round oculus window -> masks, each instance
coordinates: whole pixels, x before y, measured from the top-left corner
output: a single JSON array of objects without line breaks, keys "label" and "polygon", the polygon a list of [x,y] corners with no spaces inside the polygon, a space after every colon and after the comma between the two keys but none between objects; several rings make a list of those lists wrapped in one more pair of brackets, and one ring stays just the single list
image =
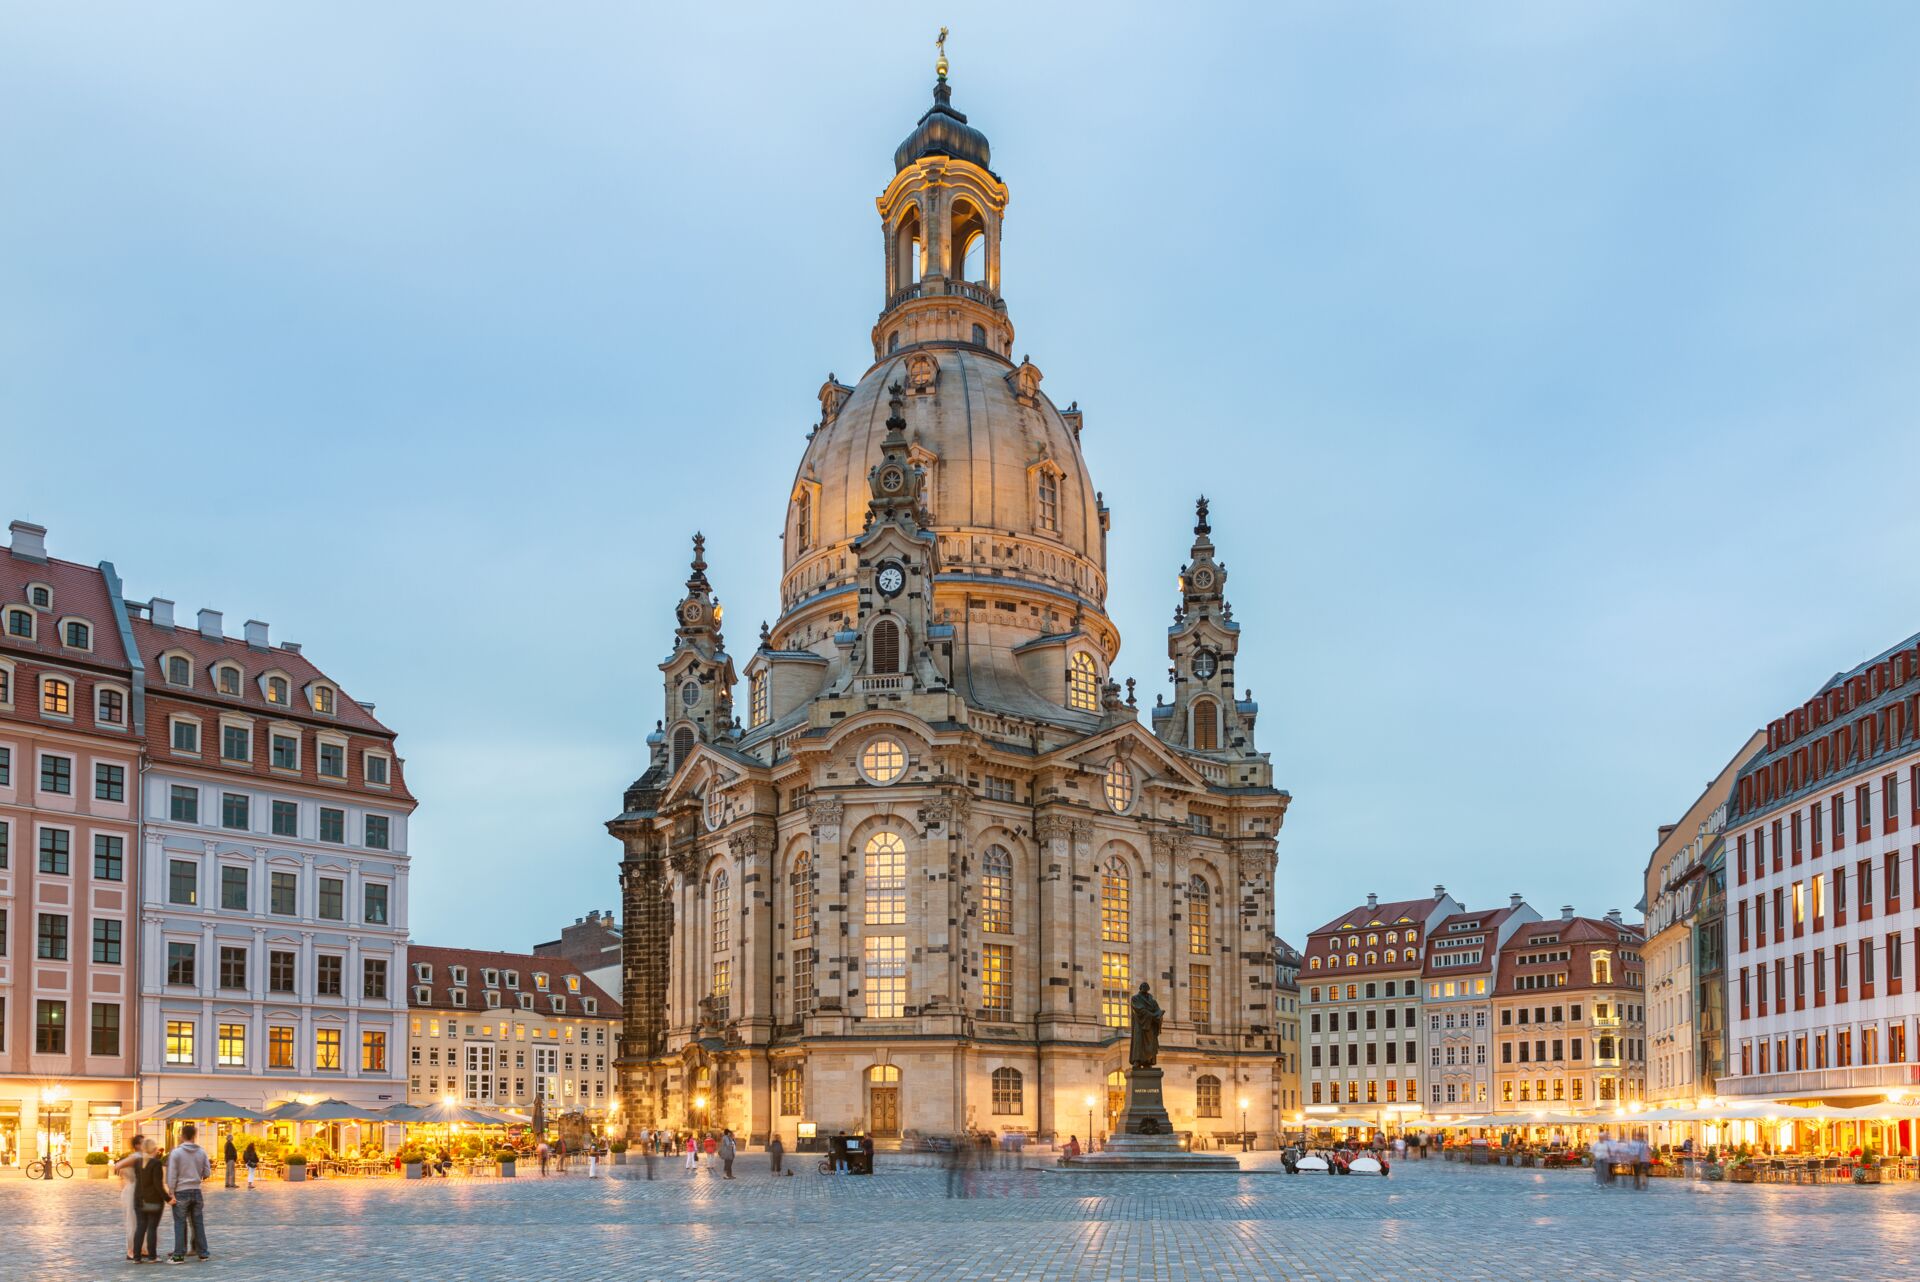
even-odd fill
[{"label": "round oculus window", "polygon": [[691,707],[698,702],[700,695],[698,682],[688,681],[681,688],[680,694],[684,705]]},{"label": "round oculus window", "polygon": [[1132,805],[1135,789],[1134,777],[1129,767],[1119,757],[1115,757],[1109,763],[1103,777],[1103,791],[1105,799],[1110,808],[1117,813],[1123,813]]},{"label": "round oculus window", "polygon": [[906,748],[897,740],[887,736],[870,741],[863,750],[860,759],[860,767],[863,774],[872,784],[891,785],[904,775],[907,765]]},{"label": "round oculus window", "polygon": [[1202,681],[1210,680],[1217,670],[1217,659],[1214,653],[1210,650],[1204,648],[1195,652],[1192,661],[1192,669],[1195,676]]}]

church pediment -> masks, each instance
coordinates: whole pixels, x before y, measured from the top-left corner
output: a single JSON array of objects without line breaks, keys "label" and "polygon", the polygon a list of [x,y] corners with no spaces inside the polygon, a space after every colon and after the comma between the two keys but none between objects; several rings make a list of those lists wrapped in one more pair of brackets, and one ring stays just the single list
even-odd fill
[{"label": "church pediment", "polygon": [[1168,748],[1137,722],[1124,722],[1069,747],[1063,748],[1044,760],[1069,762],[1089,770],[1103,770],[1114,755],[1123,756],[1161,782],[1174,781],[1183,786],[1206,790],[1208,782],[1194,767]]}]

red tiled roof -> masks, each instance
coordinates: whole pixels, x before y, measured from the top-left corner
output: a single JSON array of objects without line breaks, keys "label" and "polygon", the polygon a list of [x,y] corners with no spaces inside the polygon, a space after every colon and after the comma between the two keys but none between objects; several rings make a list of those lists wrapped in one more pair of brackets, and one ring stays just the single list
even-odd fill
[{"label": "red tiled roof", "polygon": [[[282,647],[254,648],[238,637],[211,638],[183,622],[168,630],[143,617],[132,620],[133,635],[148,670],[147,685],[152,693],[201,697],[214,704],[242,706],[256,712],[307,722],[392,736],[392,731],[356,702],[332,679],[303,655]],[[159,656],[175,649],[184,650],[194,662],[194,684],[191,691],[167,685]],[[239,697],[215,694],[211,667],[220,660],[232,661],[244,671]],[[272,669],[285,674],[293,686],[291,703],[286,706],[268,703],[257,679]],[[323,680],[337,689],[334,714],[315,712],[304,692],[308,683]]]},{"label": "red tiled roof", "polygon": [[[1452,914],[1438,922],[1431,932],[1427,945],[1425,974],[1431,977],[1442,977],[1463,974],[1484,974],[1493,972],[1499,953],[1498,930],[1516,910],[1510,905],[1491,910]],[[1435,968],[1435,958],[1459,951],[1439,946],[1448,937],[1449,926],[1477,921],[1478,929],[1462,933],[1485,935],[1485,943],[1481,945],[1482,959],[1479,963]]]},{"label": "red tiled roof", "polygon": [[[1591,956],[1596,949],[1639,948],[1645,941],[1640,926],[1623,922],[1617,924],[1603,919],[1576,917],[1529,922],[1517,929],[1501,951],[1495,993],[1500,996],[1527,996],[1595,990],[1645,991],[1641,986],[1624,982],[1629,974],[1643,975],[1643,961],[1637,957],[1614,965],[1612,985],[1596,985],[1592,980]],[[1568,977],[1566,985],[1550,989],[1517,989],[1515,980],[1521,975],[1563,973]],[[1521,956],[1564,950],[1570,954],[1567,960],[1521,965]]]},{"label": "red tiled roof", "polygon": [[[27,604],[27,584],[46,583],[53,591],[52,610],[36,610],[36,636],[31,640],[10,634],[0,619],[0,650],[75,663],[130,670],[104,573],[98,568],[52,558],[40,563],[16,555],[8,548],[0,558],[0,607]],[[86,621],[91,629],[92,651],[73,650],[63,645],[55,625],[69,616]]]},{"label": "red tiled roof", "polygon": [[[618,1004],[576,966],[563,958],[445,947],[410,945],[408,950],[409,972],[407,979],[411,1007],[487,1012],[486,991],[500,993],[500,1012],[520,1010],[519,993],[534,996],[533,1013],[581,1018],[618,1019],[622,1015]],[[453,966],[466,966],[466,985],[458,986],[451,982]],[[498,986],[491,990],[484,984],[484,970],[499,970]],[[413,967],[422,964],[431,965],[431,980],[423,984]],[[467,1005],[456,1005],[451,995],[457,987],[463,987]],[[541,992],[534,977],[537,972],[549,976],[548,989]],[[519,988],[508,987],[506,972],[518,972]],[[569,991],[567,977],[578,979],[579,992]],[[590,1014],[585,1010],[584,999],[593,999],[597,1008]],[[554,1011],[552,997],[564,998],[562,1011]],[[420,1000],[420,988],[428,988],[427,1000]]]},{"label": "red tiled roof", "polygon": [[[1331,973],[1339,976],[1393,973],[1420,968],[1419,956],[1400,956],[1402,939],[1389,946],[1384,939],[1373,945],[1350,946],[1342,941],[1349,932],[1393,930],[1397,933],[1412,926],[1424,937],[1426,920],[1441,901],[1437,896],[1424,899],[1383,903],[1370,907],[1363,903],[1309,934],[1304,956],[1307,970],[1317,970],[1316,962],[1336,953],[1358,952],[1362,959],[1351,966],[1341,965]],[[1377,955],[1390,946],[1396,953],[1395,961],[1370,963],[1364,961],[1366,951],[1371,947]],[[1424,950],[1426,939],[1417,937],[1414,944]]]}]

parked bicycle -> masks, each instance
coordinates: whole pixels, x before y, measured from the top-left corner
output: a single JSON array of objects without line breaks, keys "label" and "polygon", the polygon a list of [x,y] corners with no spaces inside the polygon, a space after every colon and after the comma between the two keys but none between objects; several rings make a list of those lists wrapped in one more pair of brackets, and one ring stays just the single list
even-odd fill
[{"label": "parked bicycle", "polygon": [[26,1172],[28,1179],[53,1179],[55,1174],[64,1179],[71,1179],[74,1173],[71,1164],[64,1158],[39,1159],[28,1165]]}]

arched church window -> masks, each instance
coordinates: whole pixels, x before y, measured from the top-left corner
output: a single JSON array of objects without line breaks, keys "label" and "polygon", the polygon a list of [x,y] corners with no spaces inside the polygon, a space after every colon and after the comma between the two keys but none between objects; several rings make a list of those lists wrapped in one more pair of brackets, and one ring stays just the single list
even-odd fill
[{"label": "arched church window", "polygon": [[906,847],[903,839],[896,833],[884,831],[875,834],[867,841],[864,854],[865,896],[865,924],[871,926],[904,925],[906,913]]},{"label": "arched church window", "polygon": [[724,791],[716,781],[709,784],[705,798],[705,824],[710,830],[720,827],[724,816]]},{"label": "arched church window", "polygon": [[1192,954],[1203,955],[1211,953],[1211,888],[1205,877],[1197,874],[1190,879],[1189,892],[1189,949]]},{"label": "arched church window", "polygon": [[789,963],[790,995],[794,1020],[798,1022],[813,1010],[815,999],[813,971],[814,951],[809,942],[814,933],[813,887],[810,855],[803,851],[795,858],[790,875],[790,936],[795,946],[790,949]]},{"label": "arched church window", "polygon": [[978,324],[974,324],[971,329],[972,343],[983,347],[987,345],[987,336],[984,327]]},{"label": "arched church window", "polygon": [[870,633],[870,671],[875,674],[894,674],[900,671],[901,650],[899,625],[891,620],[883,619],[875,623]]},{"label": "arched church window", "polygon": [[1103,777],[1102,786],[1106,802],[1115,813],[1123,813],[1129,808],[1133,799],[1135,787],[1132,772],[1123,759],[1117,756],[1111,759]]},{"label": "arched church window", "polygon": [[803,489],[795,497],[793,503],[794,540],[794,553],[804,551],[810,544],[812,535],[811,526],[811,495]]},{"label": "arched church window", "polygon": [[712,954],[710,991],[718,1018],[724,1020],[730,1018],[731,973],[731,959],[728,955],[730,943],[730,889],[728,876],[724,870],[716,874],[712,885],[710,941]]},{"label": "arched church window", "polygon": [[894,331],[889,334],[887,350],[890,355],[898,351],[900,340],[900,336],[898,331]]},{"label": "arched church window", "polygon": [[994,1115],[1017,1115],[1023,1112],[1023,1079],[1019,1070],[1011,1067],[1003,1067],[995,1070],[992,1075],[992,1104]]},{"label": "arched church window", "polygon": [[766,723],[769,718],[769,677],[767,672],[763,670],[755,674],[750,683],[749,696],[749,710],[750,726],[756,728]]},{"label": "arched church window", "polygon": [[1217,1118],[1221,1117],[1222,1099],[1222,1085],[1219,1077],[1207,1074],[1199,1077],[1196,1081],[1196,1116],[1202,1118]]},{"label": "arched church window", "polygon": [[1092,657],[1083,651],[1076,651],[1070,657],[1068,669],[1068,706],[1074,710],[1098,711],[1098,674]]},{"label": "arched church window", "polygon": [[1035,523],[1037,528],[1050,531],[1057,531],[1059,524],[1059,481],[1057,475],[1049,468],[1043,467],[1038,470],[1036,478],[1035,511]]},{"label": "arched church window", "polygon": [[1130,877],[1124,864],[1118,856],[1112,856],[1103,864],[1101,880],[1101,921],[1102,943],[1130,944]]},{"label": "arched church window", "polygon": [[900,221],[896,239],[898,257],[896,265],[896,290],[904,289],[919,281],[924,273],[924,244],[918,210],[910,208]]},{"label": "arched church window", "polygon": [[1199,751],[1218,751],[1219,736],[1217,705],[1212,699],[1196,699],[1192,704],[1193,736],[1193,747]]},{"label": "arched church window", "polygon": [[681,726],[673,734],[673,766],[677,768],[692,752],[695,744],[695,734],[691,727]]},{"label": "arched church window", "polygon": [[1013,930],[1012,887],[1012,858],[1003,846],[994,845],[987,848],[983,858],[982,883],[982,929],[989,933],[1011,934]]},{"label": "arched church window", "polygon": [[711,951],[717,954],[727,952],[730,946],[730,878],[724,869],[715,873],[711,888],[711,928],[710,935]]},{"label": "arched church window", "polygon": [[969,282],[984,283],[986,278],[986,239],[983,233],[975,232],[967,237],[962,262],[961,278]]}]

